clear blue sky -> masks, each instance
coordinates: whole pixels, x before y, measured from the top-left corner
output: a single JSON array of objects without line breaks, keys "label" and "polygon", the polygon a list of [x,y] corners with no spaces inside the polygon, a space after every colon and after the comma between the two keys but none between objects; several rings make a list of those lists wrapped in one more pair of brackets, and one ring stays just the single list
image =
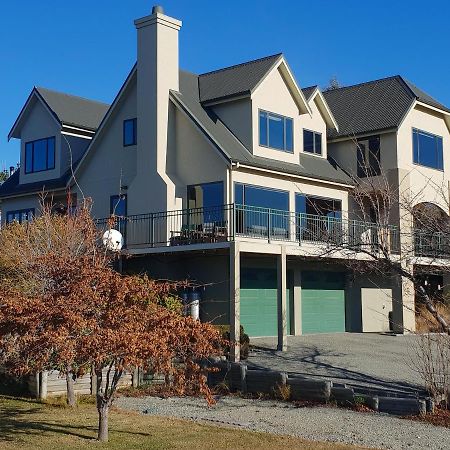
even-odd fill
[{"label": "clear blue sky", "polygon": [[[342,84],[347,85],[397,74],[401,74],[445,104],[450,105],[450,67],[449,36],[450,2],[442,0],[416,1],[367,1],[357,0],[272,1],[264,0],[252,1],[160,0],[166,13],[183,21],[180,37],[180,64],[182,68],[199,73],[283,51],[301,87],[317,83],[322,87],[335,75]],[[15,0],[2,2],[0,20],[0,165],[6,167],[17,162],[19,157],[18,141],[7,142],[7,134],[33,86],[38,85],[90,98],[111,102],[135,61],[136,53],[134,19],[149,14],[154,1],[150,0]]]}]

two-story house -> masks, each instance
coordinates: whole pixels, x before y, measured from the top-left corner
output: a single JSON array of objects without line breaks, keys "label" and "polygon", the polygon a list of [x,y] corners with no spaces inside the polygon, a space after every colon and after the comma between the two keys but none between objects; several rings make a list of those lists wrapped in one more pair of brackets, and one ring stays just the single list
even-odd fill
[{"label": "two-story house", "polygon": [[[352,275],[339,251],[326,252],[329,239],[347,232],[353,240],[365,234],[364,224],[353,224],[351,194],[356,179],[350,175],[358,160],[350,135],[363,139],[377,136],[386,169],[407,170],[406,145],[412,146],[411,127],[444,137],[441,145],[449,147],[446,110],[407,91],[410,104],[402,97],[389,96],[377,112],[366,102],[373,90],[363,93],[356,87],[344,88],[324,94],[315,86],[301,89],[282,53],[199,75],[180,70],[178,62],[178,45],[181,22],[164,14],[161,7],[154,7],[151,15],[135,20],[137,32],[137,60],[111,106],[35,87],[8,136],[21,140],[21,168],[0,187],[2,215],[5,221],[30,220],[38,211],[39,194],[44,191],[62,204],[93,198],[92,215],[99,220],[114,214],[125,241],[123,271],[145,271],[155,278],[190,279],[199,285],[201,319],[231,325],[232,336],[238,338],[240,323],[250,336],[278,336],[279,348],[286,347],[286,335],[328,332],[414,330],[413,296],[396,277],[377,283],[367,277]],[[404,120],[385,127],[384,116],[404,107]],[[356,110],[361,117],[352,124],[348,112]],[[356,129],[369,115],[374,117]],[[345,96],[354,89],[356,97]]]}]

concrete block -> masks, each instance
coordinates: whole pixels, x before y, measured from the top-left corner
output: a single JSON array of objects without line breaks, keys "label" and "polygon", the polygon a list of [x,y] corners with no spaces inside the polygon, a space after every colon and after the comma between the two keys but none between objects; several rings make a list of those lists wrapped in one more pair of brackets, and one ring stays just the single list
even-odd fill
[{"label": "concrete block", "polygon": [[399,398],[379,397],[379,411],[391,414],[400,415],[420,415],[426,413],[426,401],[417,399],[405,398]]},{"label": "concrete block", "polygon": [[323,402],[327,402],[330,400],[332,383],[327,380],[317,380],[300,378],[288,377],[287,383],[290,387],[291,393],[291,399],[296,400],[306,400]]},{"label": "concrete block", "polygon": [[271,394],[278,386],[286,384],[287,377],[286,373],[282,372],[265,370],[256,370],[248,369],[246,376],[246,382],[247,392],[254,393],[267,393]]},{"label": "concrete block", "polygon": [[338,405],[347,406],[354,405],[354,391],[352,388],[344,387],[338,387],[332,386],[331,389],[331,399],[334,399],[337,403]]}]

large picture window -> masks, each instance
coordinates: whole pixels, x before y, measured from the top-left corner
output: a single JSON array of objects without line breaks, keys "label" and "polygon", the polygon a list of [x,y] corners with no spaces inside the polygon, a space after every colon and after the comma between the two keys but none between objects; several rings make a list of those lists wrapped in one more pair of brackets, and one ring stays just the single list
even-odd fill
[{"label": "large picture window", "polygon": [[434,169],[443,170],[443,137],[426,132],[418,129],[413,129],[413,163]]},{"label": "large picture window", "polygon": [[51,137],[29,142],[25,143],[25,173],[31,173],[54,169],[55,167],[55,137]]},{"label": "large picture window", "polygon": [[293,152],[293,120],[290,118],[265,111],[259,110],[259,145],[288,152]]},{"label": "large picture window", "polygon": [[281,240],[289,238],[289,192],[257,186],[236,183],[235,188],[236,218],[236,232],[248,235],[252,237],[268,237],[269,233],[271,238]]}]

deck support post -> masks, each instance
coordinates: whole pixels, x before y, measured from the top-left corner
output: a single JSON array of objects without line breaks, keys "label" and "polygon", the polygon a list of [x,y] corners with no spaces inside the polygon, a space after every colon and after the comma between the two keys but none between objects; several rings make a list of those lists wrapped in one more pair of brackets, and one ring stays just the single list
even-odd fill
[{"label": "deck support post", "polygon": [[230,349],[230,357],[231,361],[238,362],[240,359],[240,255],[239,242],[234,241],[230,243],[230,267],[229,271],[230,275]]},{"label": "deck support post", "polygon": [[287,280],[286,282],[287,273],[286,246],[282,245],[281,248],[281,254],[277,256],[277,281],[278,317],[278,338],[277,351],[287,351],[287,316],[286,312],[287,304]]}]

